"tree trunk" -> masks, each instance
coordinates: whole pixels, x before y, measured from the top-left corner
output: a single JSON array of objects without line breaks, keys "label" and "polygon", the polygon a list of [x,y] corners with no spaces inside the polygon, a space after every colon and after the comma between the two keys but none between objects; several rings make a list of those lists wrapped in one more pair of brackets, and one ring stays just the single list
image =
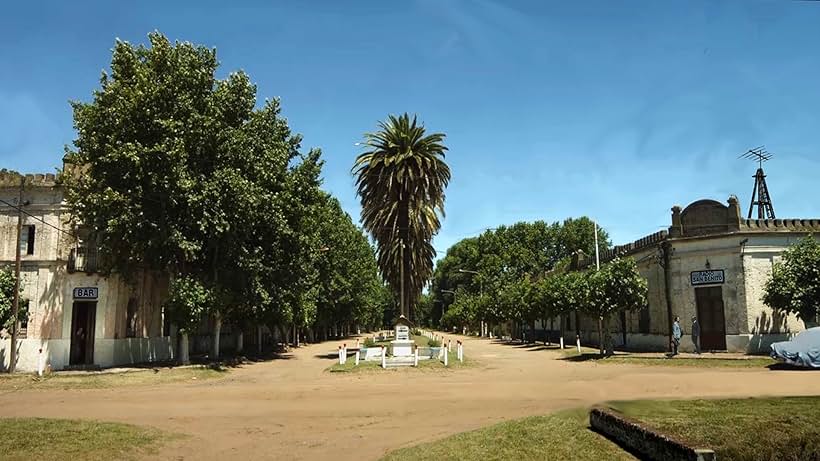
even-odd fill
[{"label": "tree trunk", "polygon": [[221,313],[217,311],[214,317],[214,328],[213,335],[211,356],[211,360],[218,360],[220,356],[220,339],[222,324],[222,317]]},{"label": "tree trunk", "polygon": [[604,317],[602,322],[603,326],[603,354],[608,357],[614,355],[614,349],[611,332],[611,318],[608,316]]},{"label": "tree trunk", "polygon": [[183,365],[190,365],[189,348],[189,337],[187,332],[181,332],[179,336],[179,363]]},{"label": "tree trunk", "polygon": [[279,330],[280,338],[280,342],[285,345],[286,350],[290,345],[290,328],[283,325],[277,325],[277,329]]},{"label": "tree trunk", "polygon": [[599,353],[601,357],[603,357],[605,352],[604,347],[603,336],[604,338],[603,329],[603,316],[599,316],[598,322],[599,342]]},{"label": "tree trunk", "polygon": [[559,315],[559,331],[560,343],[563,350],[564,340],[564,329],[565,323],[563,315]]},{"label": "tree trunk", "polygon": [[262,327],[261,325],[257,325],[257,353],[261,355],[263,351],[263,342]]},{"label": "tree trunk", "polygon": [[244,351],[244,333],[241,329],[237,334],[236,341],[236,353],[238,354]]}]

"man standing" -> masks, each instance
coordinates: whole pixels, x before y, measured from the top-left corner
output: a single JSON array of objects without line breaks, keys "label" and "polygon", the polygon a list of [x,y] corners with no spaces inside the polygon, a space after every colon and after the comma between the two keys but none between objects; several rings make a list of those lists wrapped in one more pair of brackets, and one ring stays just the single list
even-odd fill
[{"label": "man standing", "polygon": [[678,350],[682,336],[682,330],[679,323],[679,317],[676,316],[674,320],[672,331],[672,356],[678,355]]},{"label": "man standing", "polygon": [[699,339],[700,333],[700,326],[696,316],[692,316],[692,326],[691,331],[692,341],[694,345],[695,353],[700,355]]}]

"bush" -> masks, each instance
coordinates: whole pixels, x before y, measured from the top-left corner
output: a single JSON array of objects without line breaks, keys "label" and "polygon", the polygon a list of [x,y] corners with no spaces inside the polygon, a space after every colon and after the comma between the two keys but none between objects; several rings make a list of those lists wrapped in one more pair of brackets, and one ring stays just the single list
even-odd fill
[{"label": "bush", "polygon": [[415,336],[422,336],[422,332],[417,328],[413,328],[411,331],[411,334]]},{"label": "bush", "polygon": [[441,347],[441,343],[439,340],[433,339],[429,339],[428,342],[428,346],[431,347]]},{"label": "bush", "polygon": [[367,337],[364,341],[364,347],[368,348],[369,347],[375,347],[376,343],[374,339],[371,337]]}]

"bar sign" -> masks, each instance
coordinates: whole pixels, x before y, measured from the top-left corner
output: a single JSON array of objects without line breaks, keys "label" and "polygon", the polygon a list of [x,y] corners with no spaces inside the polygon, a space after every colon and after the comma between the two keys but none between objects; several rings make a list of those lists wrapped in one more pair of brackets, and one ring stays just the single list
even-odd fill
[{"label": "bar sign", "polygon": [[73,291],[73,298],[81,300],[94,300],[98,299],[98,287],[76,287]]}]

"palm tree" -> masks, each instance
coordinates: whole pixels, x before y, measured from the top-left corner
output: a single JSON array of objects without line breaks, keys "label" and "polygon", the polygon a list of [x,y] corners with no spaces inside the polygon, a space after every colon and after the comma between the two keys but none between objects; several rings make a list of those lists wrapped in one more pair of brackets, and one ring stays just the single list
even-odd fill
[{"label": "palm tree", "polygon": [[423,287],[432,276],[435,252],[431,243],[433,236],[439,231],[441,224],[439,216],[444,217],[445,190],[450,178],[450,169],[444,161],[446,148],[442,143],[445,137],[442,133],[426,134],[424,126],[406,113],[398,117],[390,115],[387,120],[379,123],[379,131],[365,134],[365,151],[357,157],[353,170],[362,207],[362,220],[364,228],[371,234],[377,244],[377,258],[380,272],[400,300],[400,314],[410,318],[410,308],[419,298]]}]

